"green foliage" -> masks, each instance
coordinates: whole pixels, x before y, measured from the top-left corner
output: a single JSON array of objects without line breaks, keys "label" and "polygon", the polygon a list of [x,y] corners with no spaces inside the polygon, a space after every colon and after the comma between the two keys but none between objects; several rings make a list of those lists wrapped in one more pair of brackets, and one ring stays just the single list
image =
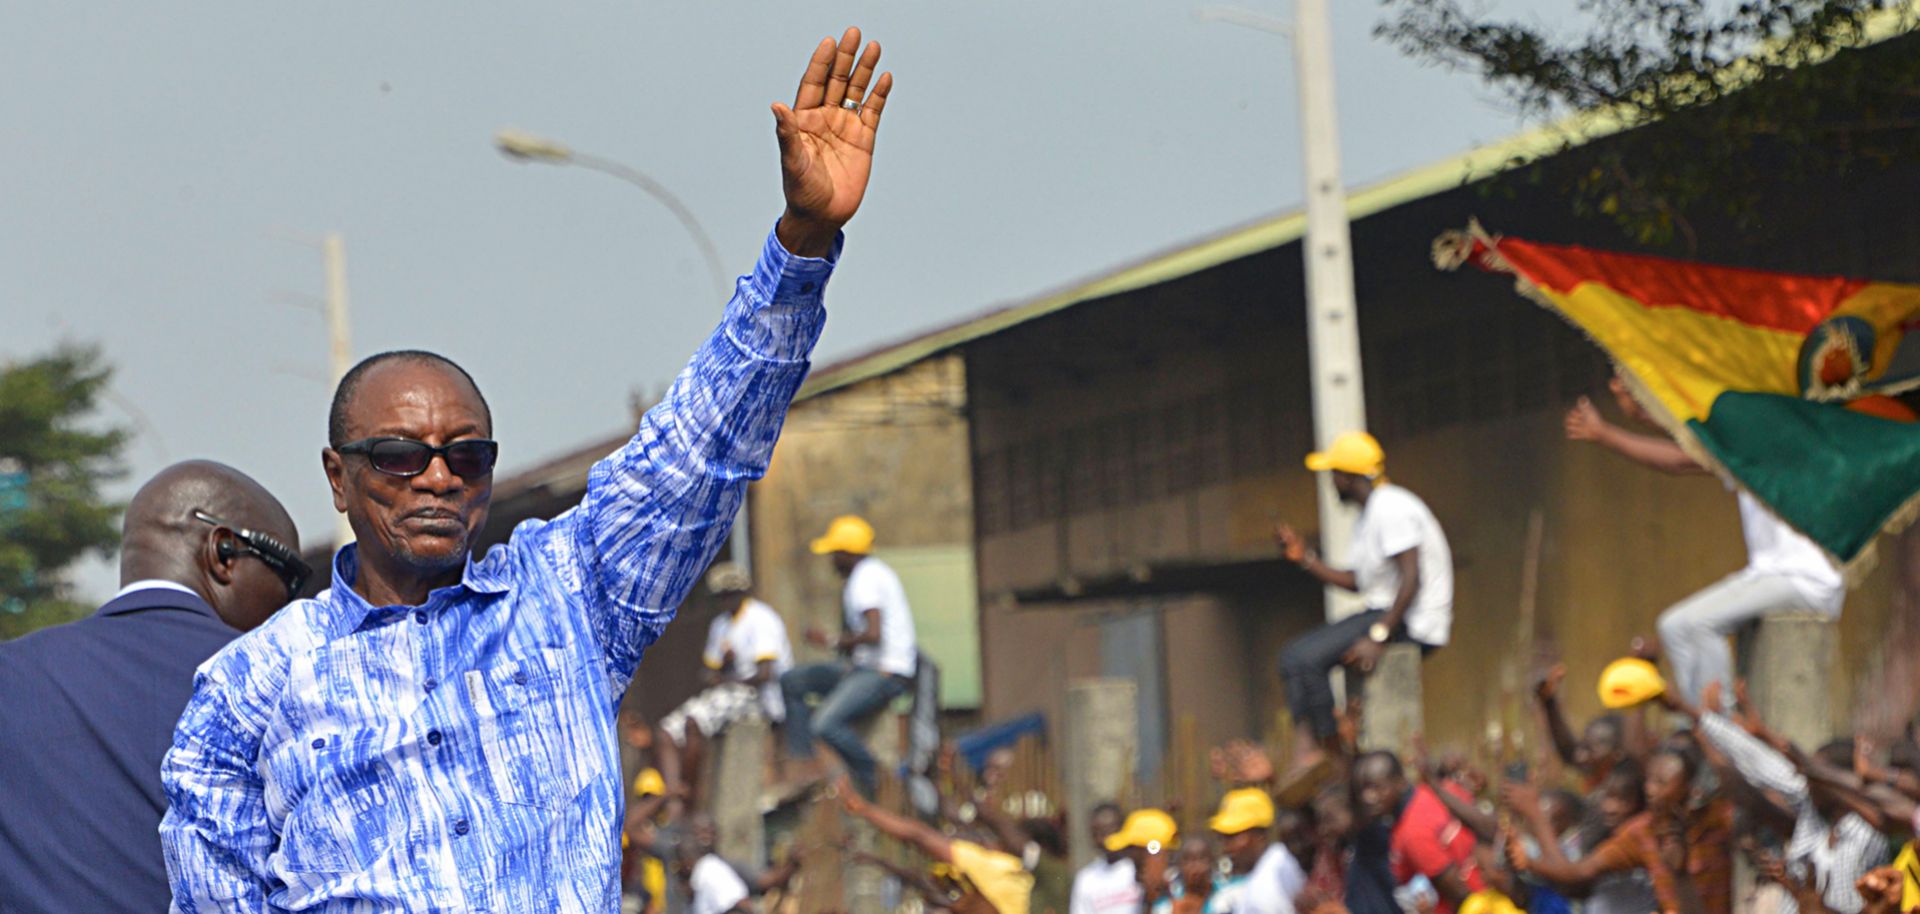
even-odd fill
[{"label": "green foliage", "polygon": [[33,629],[79,617],[88,608],[68,600],[62,571],[90,552],[111,556],[119,541],[118,519],[124,506],[102,499],[100,485],[124,475],[121,453],[129,436],[124,429],[90,430],[86,423],[112,374],[95,348],[64,346],[40,358],[0,367],[0,638],[15,637]]},{"label": "green foliage", "polygon": [[1571,30],[1490,18],[1460,0],[1380,0],[1388,15],[1375,31],[1418,59],[1476,73],[1527,117],[1541,121],[1578,113],[1605,114],[1630,127],[1660,122],[1659,129],[1637,130],[1582,149],[1583,168],[1556,181],[1579,215],[1603,215],[1641,244],[1663,244],[1680,237],[1692,244],[1695,218],[1710,217],[1740,229],[1753,225],[1761,196],[1786,184],[1841,178],[1860,170],[1907,160],[1920,151],[1920,58],[1911,41],[1875,42],[1912,32],[1918,20],[1911,0],[1581,0],[1582,24]]}]

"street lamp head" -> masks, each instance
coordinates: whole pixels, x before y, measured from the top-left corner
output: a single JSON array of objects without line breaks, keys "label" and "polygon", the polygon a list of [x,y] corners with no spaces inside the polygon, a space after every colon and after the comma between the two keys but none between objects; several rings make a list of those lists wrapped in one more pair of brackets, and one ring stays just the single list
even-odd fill
[{"label": "street lamp head", "polygon": [[494,145],[506,157],[520,161],[541,161],[553,163],[563,163],[573,160],[573,151],[563,143],[534,135],[515,128],[505,128],[496,133]]}]

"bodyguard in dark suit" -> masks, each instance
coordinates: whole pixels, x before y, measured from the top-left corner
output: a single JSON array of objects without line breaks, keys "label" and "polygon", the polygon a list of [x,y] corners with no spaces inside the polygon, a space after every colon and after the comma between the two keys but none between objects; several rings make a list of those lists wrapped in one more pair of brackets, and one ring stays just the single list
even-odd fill
[{"label": "bodyguard in dark suit", "polygon": [[241,633],[260,624],[302,587],[308,571],[299,559],[296,528],[280,503],[254,480],[222,464],[194,460],[167,468],[141,488],[127,507],[123,530],[120,593],[90,617],[0,644],[0,912],[165,912],[171,898],[157,830],[166,807],[158,770],[190,693],[195,668]]}]

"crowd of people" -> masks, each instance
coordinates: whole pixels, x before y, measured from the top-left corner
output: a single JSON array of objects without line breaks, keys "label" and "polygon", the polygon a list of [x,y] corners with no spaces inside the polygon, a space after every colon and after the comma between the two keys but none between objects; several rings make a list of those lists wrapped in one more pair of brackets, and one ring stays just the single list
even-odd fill
[{"label": "crowd of people", "polygon": [[[1418,496],[1386,479],[1386,454],[1375,439],[1356,431],[1306,459],[1358,513],[1345,569],[1330,566],[1287,524],[1275,530],[1283,554],[1314,579],[1360,593],[1364,611],[1294,638],[1281,652],[1280,667],[1297,736],[1283,770],[1262,747],[1236,741],[1212,753],[1218,807],[1210,813],[1099,804],[1071,823],[1064,814],[1019,818],[998,755],[989,758],[967,802],[941,802],[937,816],[904,814],[872,804],[872,771],[851,753],[838,795],[841,808],[929,865],[922,870],[866,855],[937,910],[1010,914],[1336,914],[1730,914],[1735,911],[1907,912],[1920,905],[1920,871],[1912,846],[1920,788],[1920,750],[1911,733],[1889,746],[1855,738],[1797,747],[1766,726],[1735,679],[1728,637],[1738,625],[1785,610],[1837,617],[1845,586],[1826,555],[1742,494],[1740,498],[1749,565],[1660,615],[1657,639],[1636,639],[1594,686],[1608,712],[1575,731],[1562,709],[1563,666],[1542,669],[1533,692],[1533,750],[1489,773],[1456,753],[1435,760],[1418,747],[1408,757],[1358,744],[1360,703],[1338,707],[1329,675],[1338,668],[1363,677],[1396,642],[1429,654],[1445,646],[1453,623],[1451,554],[1441,524]],[[1674,440],[1610,423],[1584,398],[1566,415],[1566,434],[1665,473],[1704,473]],[[1067,879],[1065,831],[1084,827],[1100,855]],[[695,911],[750,910],[753,893],[730,889],[720,905],[690,881]],[[1624,415],[1651,427],[1622,382],[1610,385]],[[1746,859],[1760,878],[1750,886],[1736,886],[1737,863]]]},{"label": "crowd of people", "polygon": [[[1490,773],[1456,752],[1430,757],[1417,739],[1408,757],[1353,745],[1357,724],[1343,713],[1328,769],[1303,802],[1292,802],[1267,750],[1250,742],[1232,742],[1211,752],[1217,805],[1207,811],[1097,804],[1070,824],[1085,829],[1097,856],[1074,872],[1067,867],[1066,812],[1021,817],[1031,800],[1005,788],[1006,752],[990,757],[971,795],[944,802],[940,816],[922,817],[878,807],[845,779],[825,796],[924,865],[798,843],[779,867],[758,876],[729,865],[725,880],[699,877],[696,867],[721,864],[708,839],[675,856],[694,912],[795,911],[792,881],[803,854],[836,853],[841,864],[879,866],[929,910],[979,914],[1725,914],[1736,911],[1892,914],[1913,911],[1920,897],[1914,840],[1920,806],[1920,747],[1910,734],[1887,747],[1847,738],[1804,749],[1783,738],[1755,714],[1742,689],[1710,683],[1697,703],[1668,687],[1642,645],[1641,653],[1611,665],[1596,686],[1616,708],[1574,731],[1560,709],[1564,666],[1543,671],[1533,689],[1535,751]],[[1758,877],[1743,887],[1735,878],[1743,860]]]},{"label": "crowd of people", "polygon": [[[695,914],[752,912],[765,894],[790,890],[811,854],[886,870],[933,909],[975,914],[1563,914],[1729,914],[1750,904],[1735,884],[1736,861],[1751,859],[1772,912],[1910,912],[1920,905],[1913,837],[1920,800],[1920,746],[1852,738],[1799,747],[1766,726],[1732,677],[1728,633],[1766,614],[1799,610],[1837,619],[1846,587],[1826,554],[1740,492],[1749,565],[1661,615],[1657,639],[1610,667],[1596,687],[1611,712],[1574,733],[1561,708],[1562,672],[1546,670],[1535,692],[1541,754],[1490,773],[1460,759],[1356,745],[1358,704],[1336,702],[1335,669],[1363,677],[1396,645],[1442,651],[1454,626],[1452,554],[1441,522],[1417,495],[1389,480],[1380,443],[1353,430],[1306,459],[1359,514],[1339,568],[1327,563],[1287,524],[1275,530],[1282,553],[1318,582],[1358,593],[1363,610],[1292,639],[1277,660],[1298,737],[1283,768],[1250,742],[1214,752],[1217,805],[1210,810],[1096,807],[1037,816],[1005,794],[1004,760],[987,762],[973,796],[954,796],[952,755],[907,812],[876,801],[886,777],[859,725],[908,691],[929,705],[906,588],[874,551],[875,530],[858,516],[838,517],[811,546],[843,579],[840,632],[805,631],[825,660],[797,666],[788,624],[737,565],[713,565],[751,480],[763,474],[826,317],[821,300],[867,186],[874,140],[893,76],[878,71],[879,49],[852,29],[815,46],[792,104],[772,106],[786,206],[711,336],[629,441],[593,467],[582,502],[475,557],[500,448],[480,385],[452,359],[419,349],[379,353],[354,366],[337,385],[320,454],[330,494],[356,535],[322,570],[306,567],[291,518],[272,495],[238,470],[198,460],[147,481],[125,511],[120,593],[89,618],[0,645],[0,789],[0,911],[353,911],[658,911],[678,888]],[[745,873],[721,856],[705,769],[713,739],[756,717],[780,730],[782,775],[899,847],[887,854],[799,844],[771,869]],[[700,690],[655,725],[622,726],[616,710],[637,667],[702,574],[716,597]],[[1566,434],[1665,473],[1706,472],[1675,440],[1611,423],[1584,399],[1566,418]],[[630,783],[621,765],[622,732],[658,763]],[[1073,872],[1064,836],[1084,828],[1099,856]],[[1613,389],[1629,419],[1646,421],[1621,381]],[[316,571],[329,586],[296,600]],[[838,773],[815,755],[820,742],[839,759]]]}]

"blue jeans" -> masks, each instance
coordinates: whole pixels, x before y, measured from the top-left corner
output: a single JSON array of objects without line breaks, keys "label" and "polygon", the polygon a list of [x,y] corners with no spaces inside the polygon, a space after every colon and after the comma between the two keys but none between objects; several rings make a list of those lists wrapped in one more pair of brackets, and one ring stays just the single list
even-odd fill
[{"label": "blue jeans", "polygon": [[[855,730],[855,725],[883,708],[908,688],[908,679],[841,662],[829,662],[796,667],[780,677],[787,712],[784,727],[791,757],[812,758],[815,734],[842,758],[861,793],[871,799],[877,787],[876,761]],[[820,697],[818,707],[808,706],[809,697]]]}]

